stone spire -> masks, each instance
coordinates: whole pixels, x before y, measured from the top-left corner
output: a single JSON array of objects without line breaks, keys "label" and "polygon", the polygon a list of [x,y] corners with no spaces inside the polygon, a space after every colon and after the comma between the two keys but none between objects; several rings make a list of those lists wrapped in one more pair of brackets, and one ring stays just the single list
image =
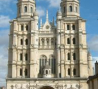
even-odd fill
[{"label": "stone spire", "polygon": [[46,12],[46,21],[48,21],[48,9]]},{"label": "stone spire", "polygon": [[42,19],[40,19],[40,28],[42,28]]},{"label": "stone spire", "polygon": [[54,16],[53,18],[53,27],[54,25]]}]

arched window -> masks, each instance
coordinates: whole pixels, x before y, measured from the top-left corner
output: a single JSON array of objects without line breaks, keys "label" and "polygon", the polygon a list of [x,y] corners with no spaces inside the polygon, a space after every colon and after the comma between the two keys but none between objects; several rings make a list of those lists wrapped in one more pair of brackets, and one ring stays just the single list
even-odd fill
[{"label": "arched window", "polygon": [[70,44],[70,38],[67,38],[67,44]]},{"label": "arched window", "polygon": [[76,44],[76,41],[74,37],[73,40],[73,44]]},{"label": "arched window", "polygon": [[45,45],[44,40],[44,39],[42,37],[42,47],[44,47],[44,43]]},{"label": "arched window", "polygon": [[28,72],[26,68],[25,70],[25,76],[29,75],[28,74]]},{"label": "arched window", "polygon": [[67,30],[70,30],[70,25],[68,23],[67,28]]},{"label": "arched window", "polygon": [[64,6],[64,14],[66,12],[66,8]]},{"label": "arched window", "polygon": [[69,6],[69,11],[72,12],[73,10],[72,11],[72,6]]},{"label": "arched window", "polygon": [[24,7],[24,12],[27,12],[27,6]]},{"label": "arched window", "polygon": [[26,31],[28,31],[28,25],[26,25]]},{"label": "arched window", "polygon": [[25,42],[26,45],[28,45],[28,39],[26,39]]},{"label": "arched window", "polygon": [[68,60],[70,60],[70,53],[68,53],[67,56]]},{"label": "arched window", "polygon": [[51,38],[51,43],[52,47],[54,44],[54,40],[55,39]]},{"label": "arched window", "polygon": [[73,53],[73,60],[76,60],[76,53]]},{"label": "arched window", "polygon": [[61,73],[59,73],[59,78],[61,78]]},{"label": "arched window", "polygon": [[50,59],[52,60],[51,63],[51,64],[52,70],[51,68],[53,75],[54,73],[54,66],[55,68],[54,64],[55,66],[54,59],[55,58]]},{"label": "arched window", "polygon": [[21,45],[23,45],[23,39],[21,39],[20,42]]},{"label": "arched window", "polygon": [[25,57],[25,61],[29,60],[28,59],[28,54],[26,52]]},{"label": "arched window", "polygon": [[72,25],[72,29],[75,30],[75,25]]},{"label": "arched window", "polygon": [[49,39],[46,39],[47,43],[48,48],[49,46]]},{"label": "arched window", "polygon": [[31,6],[31,13],[33,13],[33,8]]},{"label": "arched window", "polygon": [[40,62],[39,67],[39,71],[41,75],[43,72],[43,68],[45,65],[47,61],[47,57],[45,55],[41,55],[39,61],[40,59],[39,64]]},{"label": "arched window", "polygon": [[70,75],[70,67],[68,70],[68,75]]},{"label": "arched window", "polygon": [[21,31],[25,30],[24,29],[24,26],[22,24],[21,26]]},{"label": "arched window", "polygon": [[22,76],[22,67],[20,70],[20,76]]},{"label": "arched window", "polygon": [[46,70],[46,74],[48,74],[48,70]]},{"label": "arched window", "polygon": [[76,75],[76,69],[73,69],[73,75]]},{"label": "arched window", "polygon": [[23,55],[24,54],[20,53],[20,61],[24,60],[23,59]]}]

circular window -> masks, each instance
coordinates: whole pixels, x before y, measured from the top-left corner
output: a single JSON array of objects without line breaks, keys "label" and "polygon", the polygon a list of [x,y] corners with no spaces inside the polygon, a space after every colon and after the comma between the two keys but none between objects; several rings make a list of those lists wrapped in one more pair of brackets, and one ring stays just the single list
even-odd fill
[{"label": "circular window", "polygon": [[47,24],[46,29],[49,29],[49,26]]}]

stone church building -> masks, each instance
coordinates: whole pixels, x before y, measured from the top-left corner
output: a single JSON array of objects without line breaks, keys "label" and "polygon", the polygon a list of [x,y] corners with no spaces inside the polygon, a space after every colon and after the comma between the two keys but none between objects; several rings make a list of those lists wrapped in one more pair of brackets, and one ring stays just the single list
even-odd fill
[{"label": "stone church building", "polygon": [[11,21],[10,22],[9,46],[9,50],[8,71],[8,75],[6,80],[7,84],[7,89],[88,89],[87,81],[88,77],[89,76],[93,75],[92,60],[92,58],[88,50],[86,39],[86,26],[85,28],[86,21],[80,17],[80,4],[79,0],[61,0],[60,7],[61,5],[61,10],[58,11],[56,15],[56,24],[54,20],[52,21],[54,22],[49,22],[48,14],[47,10],[46,17],[46,22],[43,24],[41,19],[39,28],[39,18],[38,14],[36,10],[36,4],[35,0],[18,0],[17,7],[17,17]]}]

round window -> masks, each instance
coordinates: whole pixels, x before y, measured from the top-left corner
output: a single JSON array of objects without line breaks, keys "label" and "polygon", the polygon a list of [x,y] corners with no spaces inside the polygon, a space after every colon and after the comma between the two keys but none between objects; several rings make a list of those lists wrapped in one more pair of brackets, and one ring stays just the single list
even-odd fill
[{"label": "round window", "polygon": [[47,24],[46,29],[49,29],[49,26]]}]

